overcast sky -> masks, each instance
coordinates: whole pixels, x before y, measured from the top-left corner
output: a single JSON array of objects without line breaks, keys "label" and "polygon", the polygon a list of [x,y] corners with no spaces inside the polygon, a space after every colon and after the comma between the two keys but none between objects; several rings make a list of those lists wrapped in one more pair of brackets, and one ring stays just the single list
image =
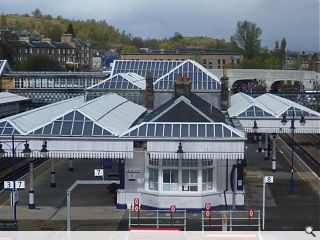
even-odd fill
[{"label": "overcast sky", "polygon": [[229,40],[230,36],[234,33],[237,21],[242,20],[248,20],[256,23],[262,30],[262,46],[274,48],[274,41],[286,36],[288,49],[293,50],[319,51],[319,0],[204,0],[53,0],[0,0],[0,11],[4,13],[31,13],[35,8],[39,8],[43,14],[50,14],[54,16],[61,15],[66,18],[79,19],[104,19],[115,27],[135,36],[155,38],[171,37],[176,31],[185,36],[206,36]]}]

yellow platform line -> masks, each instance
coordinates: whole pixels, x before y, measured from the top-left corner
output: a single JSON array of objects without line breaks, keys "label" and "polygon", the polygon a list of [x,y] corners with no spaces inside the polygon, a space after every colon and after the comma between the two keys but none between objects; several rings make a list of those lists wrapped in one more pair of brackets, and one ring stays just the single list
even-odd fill
[{"label": "yellow platform line", "polygon": [[[298,170],[294,165],[293,167],[294,171],[298,174],[303,181],[307,182],[307,180],[305,178]],[[290,166],[291,164],[291,162],[288,158],[283,152],[282,154],[287,162],[289,163]]]},{"label": "yellow platform line", "polygon": [[[35,180],[39,178],[48,172],[51,171],[51,166],[49,166],[45,171],[41,172],[42,173],[38,175],[33,179]],[[8,199],[3,202],[0,206],[0,209],[4,207],[10,200],[10,196]],[[56,162],[55,166],[56,166],[62,163],[64,159],[60,159]]]}]

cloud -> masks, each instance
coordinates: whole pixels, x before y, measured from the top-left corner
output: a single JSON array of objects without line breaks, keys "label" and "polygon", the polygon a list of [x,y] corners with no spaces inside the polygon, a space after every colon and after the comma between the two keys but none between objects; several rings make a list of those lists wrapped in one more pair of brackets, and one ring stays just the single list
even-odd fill
[{"label": "cloud", "polygon": [[37,0],[1,0],[1,10],[5,13],[31,13],[35,8],[39,8],[44,14],[50,14],[54,16],[61,15],[68,18],[77,19],[104,19],[116,27],[135,36],[163,38],[172,36],[175,31],[187,36],[198,35],[228,39],[234,32],[237,21],[245,19],[256,23],[263,29],[262,45],[272,48],[275,40],[279,40],[283,37],[287,37],[288,48],[295,50],[319,50],[319,0],[313,0],[226,0],[222,1],[204,0],[90,0],[57,0],[53,1]]}]

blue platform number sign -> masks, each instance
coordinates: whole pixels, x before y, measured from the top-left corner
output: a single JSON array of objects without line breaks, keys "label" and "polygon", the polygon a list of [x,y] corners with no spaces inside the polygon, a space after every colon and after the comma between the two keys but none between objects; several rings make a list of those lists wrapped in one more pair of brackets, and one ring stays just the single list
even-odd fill
[{"label": "blue platform number sign", "polygon": [[264,179],[265,183],[270,184],[274,183],[273,182],[273,176],[265,176]]}]

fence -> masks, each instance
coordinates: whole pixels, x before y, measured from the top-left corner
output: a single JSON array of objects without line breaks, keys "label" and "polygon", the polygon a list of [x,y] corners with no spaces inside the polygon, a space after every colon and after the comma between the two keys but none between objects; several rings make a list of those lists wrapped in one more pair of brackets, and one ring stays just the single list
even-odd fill
[{"label": "fence", "polygon": [[168,210],[142,210],[135,212],[129,209],[129,229],[140,228],[144,228],[165,229],[163,228],[170,229],[177,229],[186,231],[186,210],[178,210],[174,213],[172,213]]},{"label": "fence", "polygon": [[203,210],[201,216],[202,220],[202,231],[214,231],[214,230],[218,231],[247,230],[256,230],[260,231],[261,227],[261,223],[260,210],[255,211],[253,216],[249,218],[248,211],[211,211],[208,218]]}]

